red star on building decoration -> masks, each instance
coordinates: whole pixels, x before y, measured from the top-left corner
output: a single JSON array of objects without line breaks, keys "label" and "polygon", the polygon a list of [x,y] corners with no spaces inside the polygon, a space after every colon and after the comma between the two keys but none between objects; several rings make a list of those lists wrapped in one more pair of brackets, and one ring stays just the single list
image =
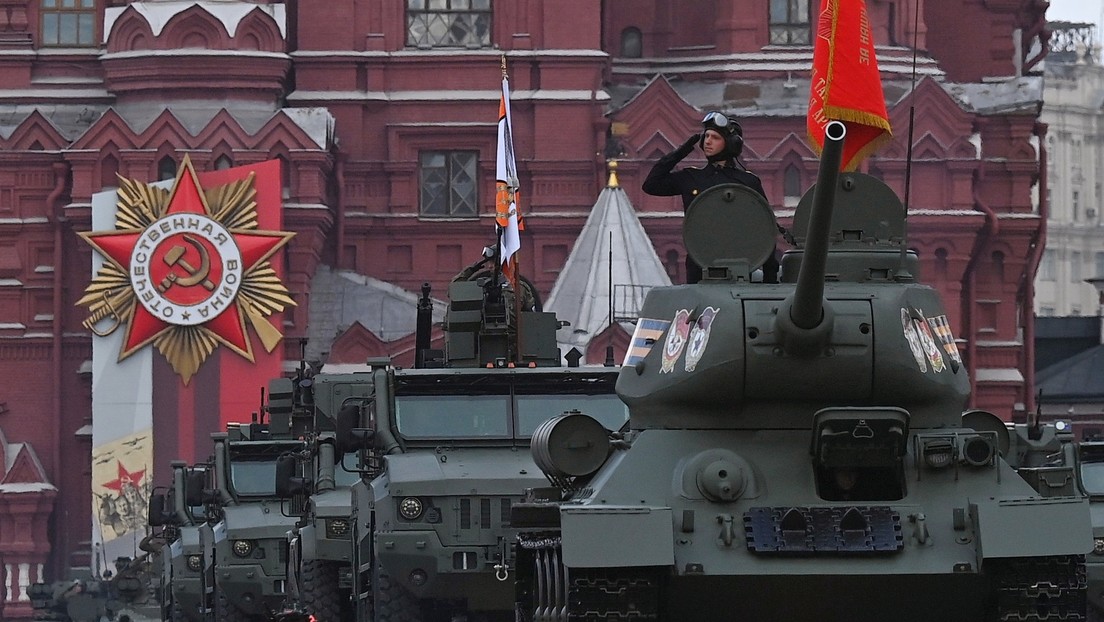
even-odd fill
[{"label": "red star on building decoration", "polygon": [[[81,234],[107,261],[78,304],[88,305],[91,313],[84,326],[104,337],[125,322],[127,326],[119,361],[153,341],[186,382],[219,342],[253,362],[252,343],[246,331],[246,319],[253,326],[267,350],[272,352],[282,335],[265,317],[294,303],[267,260],[295,234],[257,230],[254,175],[205,192],[187,155],[170,192],[121,178],[116,230]],[[108,319],[114,323],[103,333],[95,325]]]},{"label": "red star on building decoration", "polygon": [[133,472],[129,472],[120,461],[117,460],[117,471],[118,475],[117,479],[104,483],[103,486],[122,495],[125,486],[129,486],[135,488],[139,487],[145,474],[145,469]]}]

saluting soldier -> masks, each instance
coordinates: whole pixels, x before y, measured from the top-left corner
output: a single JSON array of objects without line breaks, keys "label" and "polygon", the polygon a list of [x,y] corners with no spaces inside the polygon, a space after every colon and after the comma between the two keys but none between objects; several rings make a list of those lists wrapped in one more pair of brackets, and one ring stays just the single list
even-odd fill
[{"label": "saluting soldier", "polygon": [[[734,183],[746,186],[766,197],[760,179],[746,168],[739,159],[743,146],[742,129],[738,122],[719,112],[707,113],[702,121],[703,131],[690,137],[674,151],[661,157],[652,168],[642,186],[643,192],[656,196],[681,196],[685,211],[698,194],[711,187],[722,184]],[[702,168],[686,167],[674,172],[674,167],[694,150],[695,145],[703,150],[708,164]],[[687,255],[686,266],[687,283],[696,283],[701,280],[702,268]],[[773,254],[763,267],[764,281],[770,283],[777,282],[778,263]]]}]

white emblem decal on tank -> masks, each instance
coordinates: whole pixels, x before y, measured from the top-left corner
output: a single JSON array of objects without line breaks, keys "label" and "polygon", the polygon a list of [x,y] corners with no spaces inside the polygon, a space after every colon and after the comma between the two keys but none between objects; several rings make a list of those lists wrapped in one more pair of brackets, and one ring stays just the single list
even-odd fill
[{"label": "white emblem decal on tank", "polygon": [[685,371],[694,372],[697,364],[703,355],[709,339],[712,324],[720,309],[707,306],[690,332],[685,361]]},{"label": "white emblem decal on tank", "polygon": [[673,371],[676,362],[685,347],[689,331],[689,318],[690,314],[687,309],[680,309],[676,313],[669,329],[664,345],[661,369],[661,373],[669,373]]},{"label": "white emblem decal on tank", "polygon": [[901,312],[901,316],[903,335],[909,347],[921,373],[926,373],[927,369],[926,359],[919,335],[913,323],[908,309],[902,307]]}]

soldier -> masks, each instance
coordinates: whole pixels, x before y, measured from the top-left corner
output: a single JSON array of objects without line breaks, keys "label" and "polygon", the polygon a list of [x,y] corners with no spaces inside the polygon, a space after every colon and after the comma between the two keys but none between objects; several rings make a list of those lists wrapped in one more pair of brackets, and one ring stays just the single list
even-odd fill
[{"label": "soldier", "polygon": [[[486,287],[494,273],[493,269],[485,267],[489,262],[495,258],[497,249],[495,245],[484,247],[481,259],[467,266],[453,278],[453,282],[475,280],[482,286]],[[525,279],[521,279],[522,297],[520,301],[520,306],[522,311],[540,310],[539,305],[531,286]],[[498,281],[507,303],[506,308],[509,315],[514,314],[513,303],[513,291],[508,281],[501,272],[498,272]]]},{"label": "soldier", "polygon": [[[716,185],[734,183],[749,187],[765,197],[761,181],[738,160],[743,148],[742,129],[738,122],[719,112],[709,112],[702,120],[703,132],[691,136],[676,150],[660,158],[652,168],[642,186],[645,193],[656,196],[682,196],[684,212],[700,192]],[[703,168],[686,167],[674,172],[674,166],[692,152],[695,145],[700,146],[709,163]],[[772,283],[777,282],[778,263],[773,254],[763,267],[764,282]],[[701,280],[702,269],[687,255],[686,260],[687,283],[695,283]]]}]

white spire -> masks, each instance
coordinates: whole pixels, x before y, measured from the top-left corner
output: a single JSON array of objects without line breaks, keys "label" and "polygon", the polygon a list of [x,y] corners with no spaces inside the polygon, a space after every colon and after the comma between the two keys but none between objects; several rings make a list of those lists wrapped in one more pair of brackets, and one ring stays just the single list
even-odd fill
[{"label": "white spire", "polygon": [[[670,279],[624,190],[617,183],[615,173],[611,172],[611,182],[600,194],[555,283],[544,307],[546,311],[554,311],[558,319],[571,323],[558,332],[557,339],[563,353],[576,346],[585,355],[590,340],[610,326],[610,282],[612,277],[615,299],[614,312],[618,318],[633,315],[643,300],[642,295],[647,288],[672,285]],[[634,301],[632,292],[638,295]],[[631,325],[626,332],[631,333]]]}]

